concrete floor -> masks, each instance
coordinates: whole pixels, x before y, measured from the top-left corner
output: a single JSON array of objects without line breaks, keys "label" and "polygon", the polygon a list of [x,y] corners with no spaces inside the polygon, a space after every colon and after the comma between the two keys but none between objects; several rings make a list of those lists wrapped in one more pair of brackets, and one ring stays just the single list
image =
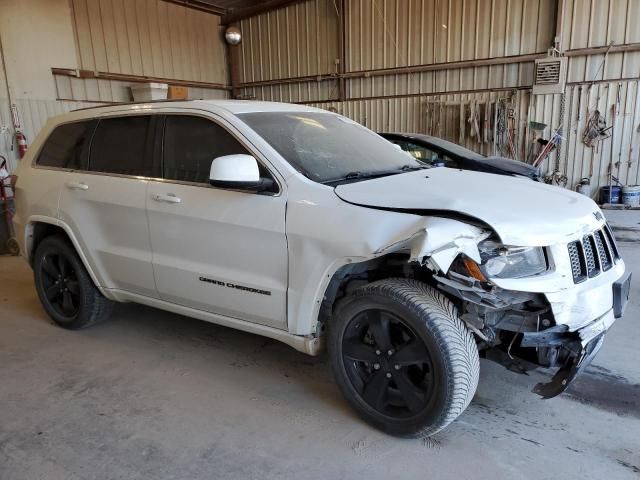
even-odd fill
[{"label": "concrete floor", "polygon": [[[37,300],[30,271],[20,258],[0,257],[0,480],[47,479],[243,479],[247,478],[366,479],[424,478],[457,479],[499,478],[520,479],[638,479],[640,475],[640,296],[638,275],[633,286],[633,300],[625,318],[614,326],[593,366],[561,397],[545,401],[528,392],[544,373],[521,376],[483,360],[479,389],[469,409],[447,430],[428,440],[401,440],[386,436],[362,423],[347,406],[333,382],[326,358],[310,358],[274,341],[140,306],[120,305],[111,322],[83,331],[68,332],[51,324]],[[632,271],[640,268],[640,246],[624,246],[625,257]]]}]

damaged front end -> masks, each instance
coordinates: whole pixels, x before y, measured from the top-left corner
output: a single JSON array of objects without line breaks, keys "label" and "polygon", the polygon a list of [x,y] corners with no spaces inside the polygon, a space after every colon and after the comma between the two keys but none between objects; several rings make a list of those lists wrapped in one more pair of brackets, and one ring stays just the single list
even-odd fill
[{"label": "damaged front end", "polygon": [[577,331],[569,331],[569,326],[556,324],[552,310],[544,295],[535,293],[507,291],[480,281],[467,274],[459,273],[462,261],[454,264],[446,276],[435,276],[441,290],[460,300],[461,318],[479,339],[478,345],[481,355],[490,360],[496,361],[512,371],[525,374],[536,367],[558,368],[550,382],[537,384],[532,391],[545,398],[551,398],[563,392],[571,382],[593,359],[602,345],[605,333],[615,320],[613,310]]},{"label": "damaged front end", "polygon": [[[427,234],[424,238],[414,237],[411,245],[411,260],[431,270],[431,281],[458,304],[462,320],[476,336],[481,355],[519,373],[525,373],[537,367],[556,368],[556,373],[549,382],[537,384],[532,391],[545,398],[551,398],[563,392],[575,377],[589,365],[603,344],[605,333],[622,314],[628,295],[630,274],[624,275],[613,284],[604,282],[582,295],[598,292],[598,297],[612,303],[602,314],[578,325],[557,321],[560,307],[552,295],[548,297],[543,289],[532,291],[539,287],[545,276],[560,282],[562,263],[558,251],[539,247],[506,248],[502,246],[492,233],[479,227],[472,228],[445,243],[446,234],[441,237]],[[514,285],[514,281],[524,286],[523,291],[500,288],[500,284]],[[569,298],[576,289],[572,283],[561,288]],[[617,271],[624,271],[623,263]],[[602,296],[603,289],[609,296]],[[499,282],[501,275],[506,281]]]}]

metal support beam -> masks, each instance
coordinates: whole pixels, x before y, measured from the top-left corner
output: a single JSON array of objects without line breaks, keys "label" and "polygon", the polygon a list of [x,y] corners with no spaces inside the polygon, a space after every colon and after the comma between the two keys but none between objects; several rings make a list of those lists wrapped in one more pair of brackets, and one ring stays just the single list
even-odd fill
[{"label": "metal support beam", "polygon": [[219,7],[203,1],[195,0],[162,0],[169,3],[177,4],[184,7],[201,11],[217,15],[223,15],[228,12],[226,9]]},{"label": "metal support beam", "polygon": [[417,65],[405,67],[397,67],[346,72],[345,73],[308,76],[250,82],[240,84],[241,87],[247,87],[277,85],[293,83],[304,83],[309,82],[334,80],[337,78],[349,79],[354,78],[363,78],[431,71],[440,71],[461,68],[470,68],[480,66],[498,65],[512,63],[532,62],[536,59],[545,57],[547,53],[540,53],[536,54],[531,54],[473,60],[448,62]]},{"label": "metal support beam", "polygon": [[339,55],[337,68],[338,80],[338,100],[342,102],[346,100],[346,81],[343,74],[347,71],[346,64],[346,43],[345,39],[346,35],[345,0],[338,0],[337,6],[338,12],[337,24],[338,36],[338,53]]},{"label": "metal support beam", "polygon": [[221,21],[221,25],[227,25],[254,16],[284,7],[296,3],[309,0],[270,0],[268,1],[259,3],[250,7],[243,8],[235,10],[222,16]]},{"label": "metal support beam", "polygon": [[[225,42],[228,54],[228,63],[229,77],[231,88],[231,98],[236,99],[240,93],[239,83],[240,85],[240,61],[239,57],[240,51],[240,45],[230,45]],[[229,26],[238,26],[236,23]]]},{"label": "metal support beam", "polygon": [[[537,59],[546,57],[546,53],[529,54],[469,60],[417,65],[409,66],[346,72],[345,73],[304,76],[242,83],[238,86],[243,88],[313,82],[328,81],[334,81],[338,78],[351,79],[414,73],[430,71],[439,71],[516,63],[523,63],[532,62]],[[640,42],[630,44],[584,48],[565,51],[564,55],[571,57],[602,54],[608,51],[611,53],[640,51]]]}]

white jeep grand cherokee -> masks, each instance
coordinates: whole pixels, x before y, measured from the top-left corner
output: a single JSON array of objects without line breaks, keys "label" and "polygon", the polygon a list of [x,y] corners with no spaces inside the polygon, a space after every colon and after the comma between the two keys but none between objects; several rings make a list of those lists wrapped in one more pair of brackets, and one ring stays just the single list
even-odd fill
[{"label": "white jeep grand cherokee", "polygon": [[367,421],[386,432],[401,436],[424,436],[441,430],[463,412],[477,389],[480,354],[523,372],[538,365],[559,368],[549,383],[536,385],[535,391],[546,398],[559,394],[596,354],[615,319],[621,316],[628,296],[629,276],[601,211],[590,199],[572,192],[522,179],[444,168],[427,168],[371,131],[342,116],[317,109],[279,103],[235,101],[194,101],[120,105],[79,110],[50,120],[18,168],[16,229],[25,255],[34,270],[37,291],[45,310],[62,328],[79,329],[106,318],[113,302],[136,302],[277,339],[314,356],[326,342],[337,383],[349,402]]}]

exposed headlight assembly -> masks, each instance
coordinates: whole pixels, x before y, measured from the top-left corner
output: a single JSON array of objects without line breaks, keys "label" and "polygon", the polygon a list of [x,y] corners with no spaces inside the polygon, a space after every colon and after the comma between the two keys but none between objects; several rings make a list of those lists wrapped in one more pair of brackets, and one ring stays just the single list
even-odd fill
[{"label": "exposed headlight assembly", "polygon": [[482,260],[481,268],[483,272],[487,277],[501,278],[520,278],[532,276],[545,272],[547,269],[547,262],[543,247],[506,247],[492,240],[486,240],[479,245],[479,248]]}]

